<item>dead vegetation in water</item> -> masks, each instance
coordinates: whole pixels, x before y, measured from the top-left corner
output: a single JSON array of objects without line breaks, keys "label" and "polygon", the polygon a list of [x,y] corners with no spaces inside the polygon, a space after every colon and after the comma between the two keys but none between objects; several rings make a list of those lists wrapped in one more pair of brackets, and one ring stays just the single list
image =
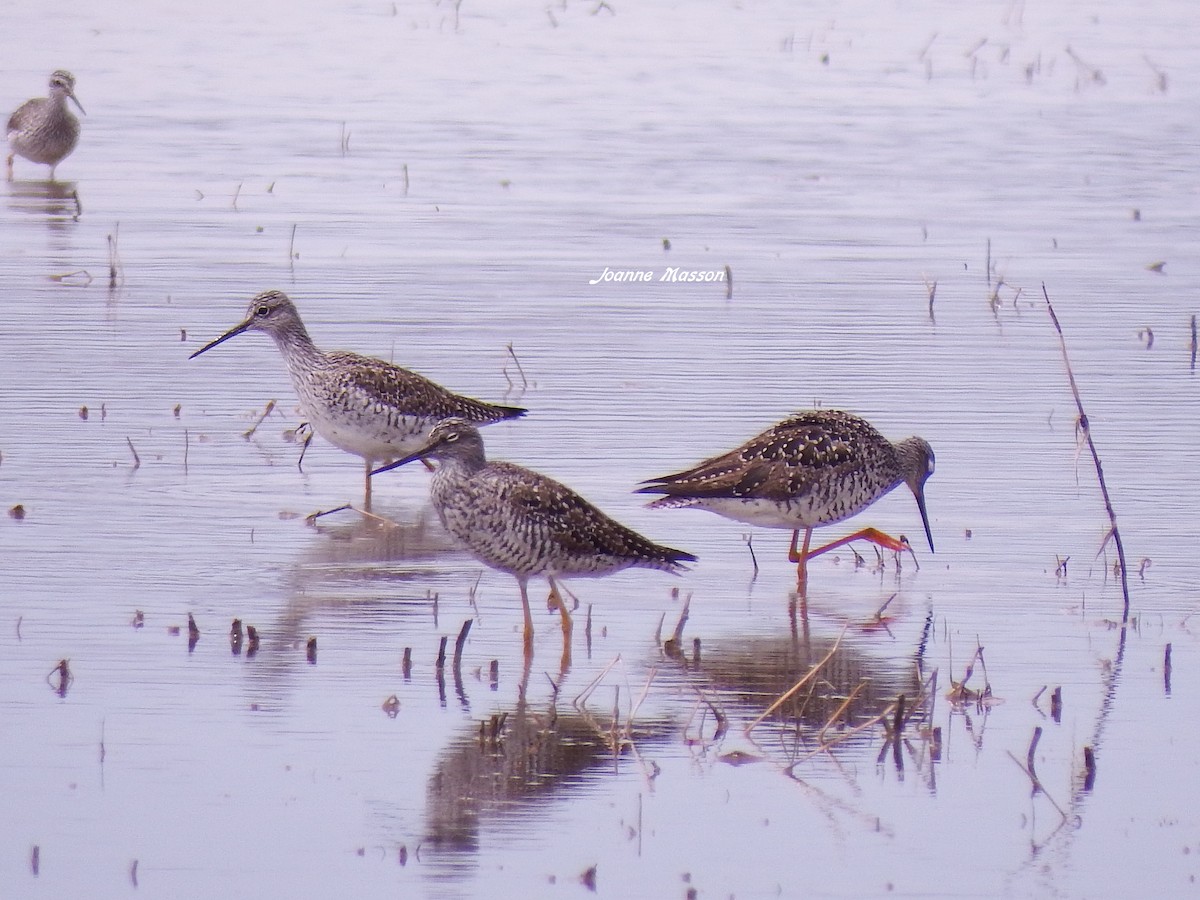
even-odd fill
[{"label": "dead vegetation in water", "polygon": [[1076,425],[1084,440],[1093,460],[1103,501],[1109,521],[1109,529],[1096,556],[1103,554],[1110,541],[1114,544],[1117,557],[1115,573],[1119,576],[1124,604],[1122,622],[1128,622],[1130,605],[1126,560],[1122,541],[1099,455],[1093,439],[1089,420],[1086,414],[1068,354],[1065,336],[1044,284],[1042,290],[1048,313],[1059,339],[1061,352],[1069,384],[1078,414]]},{"label": "dead vegetation in water", "polygon": [[507,361],[502,368],[502,374],[506,380],[508,387],[504,395],[506,399],[511,396],[520,397],[531,385],[522,365],[514,349],[513,343],[509,341],[506,345],[507,354],[515,366],[520,382],[519,387],[509,372]]},{"label": "dead vegetation in water", "polygon": [[47,683],[60,698],[64,698],[74,681],[74,677],[71,671],[69,660],[65,658],[60,660],[46,676]]},{"label": "dead vegetation in water", "polygon": [[273,399],[267,402],[263,411],[258,417],[252,426],[241,435],[243,439],[248,441],[252,438],[263,423],[275,410],[277,405],[277,401]]},{"label": "dead vegetation in water", "polygon": [[117,222],[112,233],[107,235],[108,253],[108,267],[109,277],[108,284],[109,290],[113,291],[124,284],[124,272],[118,244],[119,234],[119,222]]}]

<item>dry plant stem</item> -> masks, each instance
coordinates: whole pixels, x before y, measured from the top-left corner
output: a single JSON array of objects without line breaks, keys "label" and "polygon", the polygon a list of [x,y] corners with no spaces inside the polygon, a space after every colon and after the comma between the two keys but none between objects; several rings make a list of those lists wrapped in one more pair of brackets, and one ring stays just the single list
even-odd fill
[{"label": "dry plant stem", "polygon": [[752,544],[753,537],[753,533],[744,535],[744,540],[751,556],[753,571],[752,580],[757,578],[760,570]]},{"label": "dry plant stem", "polygon": [[461,667],[462,652],[468,635],[471,629],[473,619],[468,619],[464,621],[456,640],[453,658],[453,664],[456,669]]},{"label": "dry plant stem", "polygon": [[586,708],[587,699],[608,673],[622,658],[618,654],[572,701],[572,705],[576,708],[582,711]]},{"label": "dry plant stem", "polygon": [[835,655],[846,632],[844,627],[833,645],[825,656],[816,664],[791,688],[782,695],[744,729],[747,735],[758,725],[769,716],[814,677],[819,670]]},{"label": "dry plant stem", "polygon": [[682,641],[684,629],[688,618],[690,606],[691,592],[685,598],[679,619],[673,633],[671,640],[677,645]]},{"label": "dry plant stem", "polygon": [[350,504],[342,504],[344,505],[331,509],[318,511],[313,513],[306,517],[306,523],[310,525],[314,525],[318,518],[335,513],[347,510],[354,509]]},{"label": "dry plant stem", "polygon": [[251,428],[242,434],[242,437],[247,440],[251,438],[269,415],[274,411],[276,405],[276,401],[272,399],[266,405],[263,412]]},{"label": "dry plant stem", "polygon": [[896,703],[891,703],[878,714],[865,721],[859,725],[840,733],[833,740],[823,743],[788,767],[792,772],[805,762],[819,754],[827,752],[838,744],[858,734],[867,729],[884,722],[895,713]]},{"label": "dry plant stem", "polygon": [[[1010,751],[1006,751],[1011,760],[1027,774],[1030,780],[1034,794],[1041,793],[1051,804],[1059,814],[1063,822],[1067,821],[1067,815],[1062,808],[1047,791],[1034,772],[1025,765]],[[1031,755],[1036,743],[1036,739],[1041,735],[1035,734],[1034,744],[1031,745]],[[1037,731],[1040,732],[1040,726]]]},{"label": "dry plant stem", "polygon": [[444,635],[440,637],[439,650],[435,662],[435,668],[439,670],[444,669],[446,654],[446,649],[448,642],[448,637]]},{"label": "dry plant stem", "polygon": [[816,736],[818,744],[824,744],[826,731],[837,721],[862,690],[867,686],[867,682],[863,681],[856,685],[834,713],[830,715]]},{"label": "dry plant stem", "polygon": [[727,717],[716,705],[711,702],[705,694],[697,689],[701,701],[709,710],[713,715],[717,723],[712,740],[713,743],[719,742],[727,732],[728,728],[728,724]]},{"label": "dry plant stem", "polygon": [[509,355],[515,363],[519,376],[520,374],[522,385],[522,390],[528,389],[528,380],[524,372],[518,357],[515,353],[512,342],[506,344],[506,349]]},{"label": "dry plant stem", "polygon": [[[350,503],[338,509],[352,509],[364,517],[388,527],[401,527],[399,522],[363,509],[354,508]],[[338,510],[330,510],[333,512]]]},{"label": "dry plant stem", "polygon": [[140,459],[138,454],[132,443],[131,439],[127,437],[126,440],[134,460],[133,469],[137,469],[140,468]]},{"label": "dry plant stem", "polygon": [[1111,526],[1110,534],[1115,544],[1119,561],[1122,591],[1124,604],[1122,623],[1128,623],[1130,603],[1125,555],[1114,511],[1104,477],[1101,462],[1093,441],[1089,425],[1069,359],[1064,335],[1043,283],[1042,288],[1048,311],[1059,338],[1062,353],[1070,385],[1079,415],[1079,421],[1094,462],[1102,495]]},{"label": "dry plant stem", "polygon": [[625,731],[625,737],[631,739],[633,722],[642,704],[648,695],[649,690],[654,679],[657,673],[657,668],[653,668],[650,672],[646,682],[636,700],[631,707],[627,719]]}]

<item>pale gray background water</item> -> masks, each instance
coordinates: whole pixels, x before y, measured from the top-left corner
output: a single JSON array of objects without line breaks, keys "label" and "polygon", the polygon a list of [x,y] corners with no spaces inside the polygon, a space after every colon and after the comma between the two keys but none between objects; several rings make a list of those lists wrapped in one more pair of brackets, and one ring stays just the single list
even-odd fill
[{"label": "pale gray background water", "polygon": [[[26,506],[25,520],[0,517],[0,888],[4,896],[580,896],[589,865],[604,896],[790,896],[1179,895],[1193,891],[1200,858],[1196,759],[1197,383],[1189,364],[1189,318],[1198,311],[1196,13],[1190,3],[697,3],[465,3],[207,4],[203,10],[106,4],[68,12],[21,1],[0,7],[1,110],[43,93],[51,69],[71,68],[87,113],[80,149],[59,167],[62,191],[22,160],[0,206],[0,507]],[[702,558],[682,580],[645,572],[570,585],[593,609],[593,652],[585,653],[581,625],[557,707],[564,745],[538,787],[500,793],[476,749],[479,722],[509,712],[510,745],[518,745],[519,611],[512,579],[484,571],[458,693],[448,667],[442,703],[432,664],[439,636],[457,634],[479,566],[449,546],[425,504],[427,476],[417,469],[378,479],[376,509],[407,527],[385,532],[343,512],[313,530],[302,516],[361,497],[360,463],[317,440],[297,472],[294,396],[268,340],[248,335],[190,363],[187,354],[241,319],[248,296],[272,286],[292,294],[318,343],[390,357],[467,394],[504,399],[510,341],[530,378],[527,420],[487,431],[488,450],[559,477],[626,522]],[[701,512],[648,512],[629,491],[637,482],[735,445],[792,410],[818,404],[860,412],[893,438],[919,432],[939,454],[928,497],[938,552],[897,575],[854,570],[845,554],[812,565],[808,632],[790,640],[786,533],[754,533],[761,574],[752,581],[744,527]],[[847,668],[888,696],[914,690],[914,659],[939,672],[940,761],[914,732],[901,769],[880,754],[881,730],[802,763],[784,728],[743,729],[846,628]],[[1120,595],[1097,555],[1107,526],[1090,460],[1076,457],[1073,401],[1040,293],[1044,281],[1062,320],[1132,564],[1153,561],[1131,584],[1136,622],[1118,659]],[[651,677],[636,755],[605,758],[570,701],[604,672],[589,708],[606,727],[617,686],[624,711]],[[719,284],[588,285],[604,267],[663,269],[733,269],[733,298]],[[998,707],[953,713],[943,695],[981,641]],[[545,723],[559,655],[555,619],[541,612],[527,711]],[[679,618],[671,587],[693,596],[685,639],[702,638],[702,666],[688,670],[660,655],[653,635]],[[897,534],[920,532],[912,498],[900,490],[861,519]],[[236,615],[265,633],[258,656],[232,656],[224,634]],[[1038,775],[1067,824],[1018,767],[1039,724]],[[108,290],[106,236],[118,232],[125,281]],[[1029,701],[1045,686],[1064,688],[1061,724]],[[64,699],[45,680],[63,657],[76,677]],[[170,631],[191,612],[204,633],[194,650]],[[1081,790],[1083,745],[1097,747],[1097,785]],[[800,653],[800,664],[764,682],[750,670]],[[239,437],[270,398],[281,402],[252,442]],[[701,697],[723,711],[730,731],[717,743]],[[893,592],[889,630],[865,625]],[[1161,671],[1165,643],[1175,651],[1170,694]],[[988,304],[987,241],[1000,293]],[[411,679],[399,672],[403,647],[414,648]],[[317,664],[304,661],[306,637],[318,637]]]}]

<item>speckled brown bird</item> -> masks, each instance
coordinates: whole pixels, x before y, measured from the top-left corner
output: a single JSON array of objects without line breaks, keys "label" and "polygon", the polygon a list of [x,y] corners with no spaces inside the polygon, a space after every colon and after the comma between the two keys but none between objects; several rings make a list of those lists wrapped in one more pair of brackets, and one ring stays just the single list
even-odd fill
[{"label": "speckled brown bird", "polygon": [[487,566],[514,575],[519,585],[523,610],[526,649],[532,646],[533,627],[527,588],[530,577],[545,576],[563,617],[564,637],[570,634],[570,616],[558,590],[556,579],[577,576],[603,576],[636,566],[676,573],[683,571],[682,563],[696,560],[690,553],[659,545],[612,519],[575,492],[551,478],[512,463],[487,460],[481,434],[470,422],[451,417],[434,426],[424,447],[376,471],[373,475],[418,459],[436,459],[439,463],[432,477],[431,500],[447,530]]},{"label": "speckled brown bird", "polygon": [[272,337],[284,358],[303,413],[315,432],[339,448],[365,459],[365,502],[369,508],[371,497],[371,470],[376,464],[406,456],[424,445],[434,425],[452,415],[481,425],[524,416],[524,408],[486,403],[456,394],[420,375],[385,361],[345,351],[322,351],[315,346],[290,298],[278,291],[267,291],[251,299],[245,320],[190,355],[191,359],[246,331],[261,331]]},{"label": "speckled brown bird", "polygon": [[69,71],[57,70],[50,76],[48,97],[29,99],[13,112],[7,123],[7,137],[11,150],[6,162],[7,179],[12,181],[14,157],[18,155],[33,162],[50,165],[50,180],[54,181],[56,165],[76,148],[80,132],[80,123],[67,107],[67,99],[72,100],[81,112],[85,112],[74,92],[75,78]]},{"label": "speckled brown bird", "polygon": [[[924,439],[913,436],[892,444],[861,417],[837,410],[813,410],[798,413],[776,424],[732,451],[706,460],[686,471],[645,481],[639,492],[665,494],[648,505],[653,508],[690,507],[709,510],[734,520],[760,526],[793,529],[789,559],[798,565],[798,577],[804,581],[807,559],[857,539],[866,539],[891,550],[908,549],[907,543],[869,527],[817,549],[809,550],[813,528],[838,522],[859,513],[899,485],[906,484],[915,496],[931,551],[934,547],[924,499],[924,484],[935,470],[934,451]],[[803,547],[796,548],[801,529],[804,533]]]}]

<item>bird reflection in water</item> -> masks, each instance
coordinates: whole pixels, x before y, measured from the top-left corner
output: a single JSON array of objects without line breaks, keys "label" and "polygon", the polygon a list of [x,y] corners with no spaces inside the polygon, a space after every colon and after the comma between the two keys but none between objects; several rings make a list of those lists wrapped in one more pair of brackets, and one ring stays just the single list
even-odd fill
[{"label": "bird reflection in water", "polygon": [[605,770],[616,774],[623,760],[636,758],[638,751],[670,741],[678,726],[665,719],[639,714],[634,722],[612,720],[611,712],[595,715],[578,699],[569,711],[560,712],[553,697],[542,712],[526,701],[524,689],[514,709],[477,723],[470,733],[462,735],[444,751],[428,782],[425,830],[421,853],[423,861],[440,860],[444,865],[438,877],[453,877],[466,866],[475,866],[482,828],[490,825],[512,833],[524,818],[540,814],[545,804],[583,790]]},{"label": "bird reflection in water", "polygon": [[[897,659],[870,652],[874,637],[844,628],[840,634],[821,636],[810,635],[762,636],[705,647],[679,640],[678,632],[664,647],[704,699],[688,728],[689,742],[704,752],[724,747],[725,733],[744,734],[755,748],[754,753],[783,762],[789,769],[819,753],[840,746],[843,751],[870,747],[882,732],[887,739],[884,750],[892,749],[899,756],[899,743],[891,739],[900,732],[923,733],[928,729],[931,697],[936,687],[935,676],[923,671],[925,649],[933,624],[929,613],[913,652]],[[735,751],[732,761],[745,754]]]}]

